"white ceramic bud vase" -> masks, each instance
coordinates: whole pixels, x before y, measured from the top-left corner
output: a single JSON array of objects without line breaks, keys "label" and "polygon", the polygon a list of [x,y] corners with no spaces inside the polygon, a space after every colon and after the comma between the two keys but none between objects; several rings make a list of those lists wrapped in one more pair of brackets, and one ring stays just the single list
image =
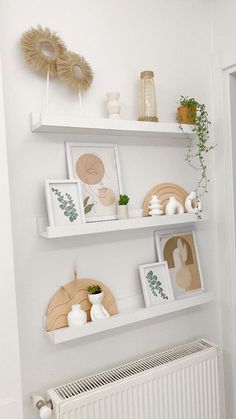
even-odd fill
[{"label": "white ceramic bud vase", "polygon": [[71,310],[68,314],[67,318],[69,327],[77,327],[82,325],[86,323],[87,321],[87,316],[85,311],[83,310],[82,309],[80,304],[74,304],[73,306],[72,304]]},{"label": "white ceramic bud vase", "polygon": [[177,213],[178,214],[182,214],[184,213],[184,209],[183,207],[175,197],[170,197],[165,209],[166,215],[173,215]]},{"label": "white ceramic bud vase", "polygon": [[107,100],[107,106],[108,118],[111,119],[120,119],[120,113],[121,107],[119,101],[120,93],[116,92],[110,92],[106,94]]},{"label": "white ceramic bud vase", "polygon": [[89,300],[92,305],[90,312],[91,320],[94,321],[105,319],[111,316],[109,314],[108,312],[104,307],[102,304],[103,297],[104,295],[102,291],[101,293],[95,294],[88,294],[88,296]]},{"label": "white ceramic bud vase", "polygon": [[196,213],[202,209],[201,202],[199,199],[198,204],[197,206],[196,203],[196,194],[193,190],[188,196],[185,201],[185,207],[188,213]]},{"label": "white ceramic bud vase", "polygon": [[117,208],[117,217],[119,220],[124,219],[125,219],[129,218],[128,205],[118,205]]}]

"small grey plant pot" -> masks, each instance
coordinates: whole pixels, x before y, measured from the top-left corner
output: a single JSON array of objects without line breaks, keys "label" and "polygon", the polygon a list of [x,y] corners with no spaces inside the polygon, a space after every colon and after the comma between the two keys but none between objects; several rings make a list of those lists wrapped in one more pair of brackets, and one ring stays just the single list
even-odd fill
[{"label": "small grey plant pot", "polygon": [[124,219],[130,218],[129,217],[128,205],[118,205],[117,208],[117,217],[119,220]]}]

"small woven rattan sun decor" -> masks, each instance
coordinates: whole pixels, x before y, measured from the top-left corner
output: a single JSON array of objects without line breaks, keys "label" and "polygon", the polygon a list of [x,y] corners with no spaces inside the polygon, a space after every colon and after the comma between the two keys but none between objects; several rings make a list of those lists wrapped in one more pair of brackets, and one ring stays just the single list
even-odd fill
[{"label": "small woven rattan sun decor", "polygon": [[25,58],[28,63],[32,65],[33,69],[40,72],[44,75],[57,76],[57,67],[56,62],[59,56],[63,55],[66,50],[65,44],[56,33],[48,28],[42,28],[39,24],[36,28],[32,28],[27,31],[22,35],[21,42],[21,47]]},{"label": "small woven rattan sun decor", "polygon": [[63,55],[58,57],[57,62],[57,67],[58,77],[68,85],[72,89],[80,93],[82,93],[89,89],[92,83],[93,79],[93,73],[91,67],[87,61],[83,57],[78,54],[68,51],[66,51]]}]

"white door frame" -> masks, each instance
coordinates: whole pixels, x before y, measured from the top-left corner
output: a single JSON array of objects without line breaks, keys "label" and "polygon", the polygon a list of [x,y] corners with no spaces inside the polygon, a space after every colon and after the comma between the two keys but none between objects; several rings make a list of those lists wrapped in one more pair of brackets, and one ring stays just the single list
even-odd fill
[{"label": "white door frame", "polygon": [[216,57],[214,64],[214,76],[215,74],[213,99],[214,109],[214,137],[217,145],[215,151],[215,168],[216,186],[215,199],[218,252],[218,300],[220,308],[221,320],[221,344],[223,352],[224,368],[224,375],[226,418],[231,419],[236,417],[236,310],[236,240],[235,233],[236,222],[235,218],[236,214],[234,191],[233,172],[233,158],[232,151],[233,141],[231,129],[230,79],[236,71],[236,52],[227,52],[226,54]]},{"label": "white door frame", "polygon": [[1,194],[0,217],[0,308],[0,382],[0,418],[9,419],[23,419],[22,406],[22,398],[21,387],[19,350],[17,320],[13,255],[13,248],[11,219],[10,202],[8,172],[5,125],[1,64],[1,56],[0,59],[0,188]]}]

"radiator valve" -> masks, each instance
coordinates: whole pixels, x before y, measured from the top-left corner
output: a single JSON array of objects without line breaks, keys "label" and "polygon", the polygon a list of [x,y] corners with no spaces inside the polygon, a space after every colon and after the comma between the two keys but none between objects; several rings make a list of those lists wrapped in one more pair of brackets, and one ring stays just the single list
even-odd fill
[{"label": "radiator valve", "polygon": [[51,417],[52,413],[52,404],[51,400],[45,401],[43,397],[35,393],[34,392],[31,396],[33,406],[39,410],[39,415],[41,419],[47,419]]}]

